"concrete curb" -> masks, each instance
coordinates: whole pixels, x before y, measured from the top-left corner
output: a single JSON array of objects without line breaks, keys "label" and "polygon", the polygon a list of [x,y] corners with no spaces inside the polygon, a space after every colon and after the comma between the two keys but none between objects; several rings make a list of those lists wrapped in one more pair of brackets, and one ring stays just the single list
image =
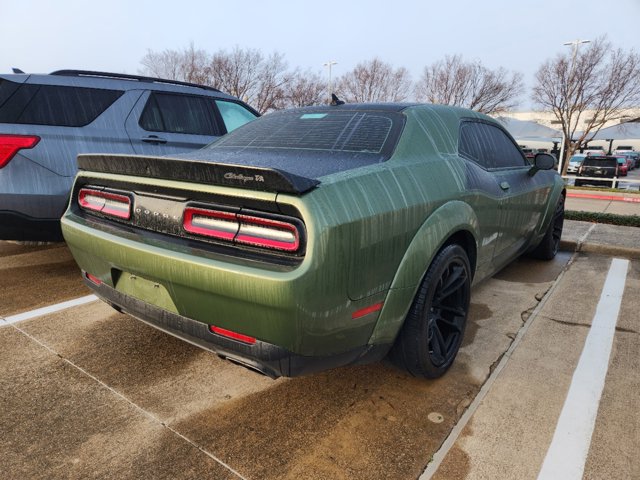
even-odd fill
[{"label": "concrete curb", "polygon": [[586,242],[580,244],[579,242],[571,240],[561,240],[560,245],[560,249],[564,251],[590,253],[635,259],[640,259],[640,249],[636,248],[632,248],[613,245],[608,245]]}]

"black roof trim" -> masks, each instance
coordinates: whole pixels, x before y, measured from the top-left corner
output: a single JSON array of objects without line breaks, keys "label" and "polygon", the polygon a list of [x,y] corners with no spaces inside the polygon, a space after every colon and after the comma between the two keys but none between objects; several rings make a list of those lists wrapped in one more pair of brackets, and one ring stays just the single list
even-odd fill
[{"label": "black roof trim", "polygon": [[269,168],[187,160],[174,158],[116,154],[110,155],[80,154],[77,160],[79,169],[86,171],[166,179],[211,185],[220,185],[262,191],[280,193],[303,194],[319,185],[320,181],[276,169]]},{"label": "black roof trim", "polygon": [[221,92],[218,89],[208,86],[188,82],[135,75],[116,73],[95,71],[75,70],[66,69],[52,72],[51,75],[64,76],[81,76],[96,77],[144,82],[151,83],[158,83],[185,86],[199,88],[217,92]]}]

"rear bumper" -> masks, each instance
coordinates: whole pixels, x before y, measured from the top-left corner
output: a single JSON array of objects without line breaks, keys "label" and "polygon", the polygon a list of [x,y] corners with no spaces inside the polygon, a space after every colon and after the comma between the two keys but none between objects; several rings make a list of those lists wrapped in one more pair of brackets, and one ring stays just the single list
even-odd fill
[{"label": "rear bumper", "polygon": [[87,280],[85,275],[85,283],[104,301],[119,311],[126,313],[158,329],[204,349],[211,351],[233,362],[237,363],[273,378],[282,376],[293,377],[321,371],[345,365],[367,363],[383,359],[391,345],[381,345],[365,346],[338,354],[326,356],[306,356],[295,354],[281,347],[258,340],[250,345],[212,333],[206,324],[160,308],[125,294],[103,283],[99,285]]},{"label": "rear bumper", "polygon": [[64,241],[61,230],[60,219],[43,219],[30,217],[16,212],[6,211],[0,211],[0,240],[6,240],[29,241],[46,241],[57,242]]}]

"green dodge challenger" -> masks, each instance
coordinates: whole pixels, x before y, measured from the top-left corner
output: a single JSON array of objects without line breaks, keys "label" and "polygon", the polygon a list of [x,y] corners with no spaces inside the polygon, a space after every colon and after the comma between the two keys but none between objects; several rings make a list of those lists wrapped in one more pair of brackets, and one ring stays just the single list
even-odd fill
[{"label": "green dodge challenger", "polygon": [[469,110],[445,106],[410,104],[362,104],[303,108],[269,114],[239,128],[201,150],[173,158],[120,155],[82,155],[69,207],[62,220],[63,234],[90,288],[108,304],[175,336],[273,377],[300,375],[348,364],[376,361],[388,354],[412,374],[433,378],[443,375],[453,362],[461,344],[469,308],[471,286],[496,272],[524,252],[542,259],[552,259],[558,250],[564,215],[564,184],[553,168],[554,157],[539,153],[530,165],[510,135],[493,119]]}]

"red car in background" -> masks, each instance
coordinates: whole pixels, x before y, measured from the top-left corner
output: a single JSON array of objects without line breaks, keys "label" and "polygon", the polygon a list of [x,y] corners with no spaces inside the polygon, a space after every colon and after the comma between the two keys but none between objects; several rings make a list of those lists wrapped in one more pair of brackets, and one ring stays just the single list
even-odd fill
[{"label": "red car in background", "polygon": [[631,160],[626,157],[627,156],[623,156],[615,155],[616,160],[617,158],[619,175],[622,176],[627,176],[629,171],[631,167],[629,161]]}]

